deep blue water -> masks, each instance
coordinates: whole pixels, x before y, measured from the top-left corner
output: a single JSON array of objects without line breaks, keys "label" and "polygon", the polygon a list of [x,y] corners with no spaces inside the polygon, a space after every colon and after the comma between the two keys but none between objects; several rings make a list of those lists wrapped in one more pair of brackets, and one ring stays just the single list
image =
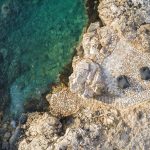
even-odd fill
[{"label": "deep blue water", "polygon": [[70,62],[73,54],[74,48],[79,40],[83,29],[87,22],[87,18],[84,6],[84,0],[1,0],[0,3],[1,8],[0,25],[0,53],[3,58],[1,65],[1,74],[5,79],[5,90],[7,89],[9,91],[11,102],[11,113],[17,113],[23,110],[23,104],[26,100],[34,97],[35,98],[39,99],[42,93],[43,93],[49,89],[48,85],[53,82],[58,82],[58,76],[64,65]]}]

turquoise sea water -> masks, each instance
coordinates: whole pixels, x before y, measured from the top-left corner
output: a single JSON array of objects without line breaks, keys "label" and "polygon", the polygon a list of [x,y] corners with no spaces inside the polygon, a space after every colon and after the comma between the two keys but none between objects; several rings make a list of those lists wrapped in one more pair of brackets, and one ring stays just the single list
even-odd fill
[{"label": "turquoise sea water", "polygon": [[77,43],[82,32],[83,28],[87,22],[87,17],[85,11],[84,4],[84,0],[6,0],[2,0],[0,3],[1,8],[0,25],[0,52],[3,56],[4,60],[2,64],[2,72],[6,79],[7,84],[7,88],[10,94],[11,104],[11,113],[17,113],[23,109],[23,104],[25,100],[32,97],[39,98],[41,94],[47,90],[50,83],[58,81],[58,76],[64,65],[70,62],[74,49],[74,47]]}]

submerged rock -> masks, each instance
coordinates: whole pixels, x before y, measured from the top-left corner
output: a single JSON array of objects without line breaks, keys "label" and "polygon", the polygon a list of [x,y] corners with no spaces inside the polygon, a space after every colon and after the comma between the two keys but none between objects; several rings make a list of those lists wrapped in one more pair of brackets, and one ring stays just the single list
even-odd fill
[{"label": "submerged rock", "polygon": [[10,125],[13,126],[11,127],[15,129],[16,127],[16,121],[14,120],[13,119],[10,123]]},{"label": "submerged rock", "polygon": [[38,110],[39,100],[35,99],[29,99],[31,100],[26,100],[26,102],[24,104],[24,108],[25,112],[34,112]]},{"label": "submerged rock", "polygon": [[9,150],[9,142],[5,141],[2,143],[2,150]]},{"label": "submerged rock", "polygon": [[21,134],[21,128],[18,126],[15,130],[11,137],[10,137],[9,141],[10,147],[14,147],[15,144],[19,138]]},{"label": "submerged rock", "polygon": [[27,120],[28,117],[27,114],[22,114],[20,118],[19,119],[19,123],[21,124],[25,124]]},{"label": "submerged rock", "polygon": [[1,12],[4,18],[5,18],[11,13],[10,4],[8,3],[4,4],[3,4],[1,8]]},{"label": "submerged rock", "polygon": [[10,136],[11,138],[11,133],[10,132],[6,132],[4,135],[4,139],[2,140],[7,140],[5,141],[9,140]]}]

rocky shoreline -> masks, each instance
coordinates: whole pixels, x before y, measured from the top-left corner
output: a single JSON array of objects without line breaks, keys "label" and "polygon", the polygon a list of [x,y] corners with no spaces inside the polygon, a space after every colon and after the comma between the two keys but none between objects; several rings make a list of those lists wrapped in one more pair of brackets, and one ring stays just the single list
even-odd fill
[{"label": "rocky shoreline", "polygon": [[[40,112],[28,113],[28,119],[25,114],[20,118],[17,129],[13,121],[9,126],[4,124],[2,129],[12,128],[15,126],[12,137],[9,132],[5,132],[2,145],[4,150],[14,149],[10,146],[16,145],[18,150],[81,150],[97,149],[104,150],[119,150],[123,149],[128,150],[146,150],[150,149],[150,91],[150,83],[149,79],[150,75],[150,17],[150,3],[148,6],[146,0],[140,1],[136,0],[132,1],[126,0],[99,0],[98,7],[96,0],[94,7],[97,6],[96,17],[93,17],[93,9],[88,13],[92,16],[91,22],[87,30],[83,36],[81,43],[77,49],[77,54],[73,59],[72,65],[73,71],[69,77],[69,85],[68,87],[62,84],[53,88],[52,93],[47,94],[46,98],[49,104],[47,112]],[[20,133],[21,136],[17,144],[15,143]],[[93,6],[90,0],[89,2],[89,6]],[[97,12],[99,15],[99,20],[97,17]]]}]

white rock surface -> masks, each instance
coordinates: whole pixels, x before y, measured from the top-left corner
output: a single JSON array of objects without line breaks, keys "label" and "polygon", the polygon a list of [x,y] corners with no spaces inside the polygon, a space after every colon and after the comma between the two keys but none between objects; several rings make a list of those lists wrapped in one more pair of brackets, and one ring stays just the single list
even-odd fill
[{"label": "white rock surface", "polygon": [[77,93],[83,97],[94,97],[96,95],[100,95],[102,92],[104,88],[103,80],[101,74],[101,66],[100,68],[99,64],[95,63],[91,60],[86,59],[80,60],[81,59],[77,60],[76,61],[73,66],[74,72],[70,77],[70,86],[71,92],[76,93]]},{"label": "white rock surface", "polygon": [[[134,1],[122,0],[124,1],[116,0],[101,0],[100,3],[98,10],[99,10],[99,15],[105,25],[101,28],[98,23],[92,23],[87,31],[83,36],[82,45],[84,50],[84,54],[82,59],[74,58],[73,63],[73,73],[70,77],[70,90],[75,93],[85,98],[92,98],[98,95],[98,99],[104,102],[113,104],[120,107],[126,107],[147,100],[150,96],[149,92],[150,88],[150,81],[145,81],[141,79],[140,74],[140,68],[145,67],[150,67],[150,27],[149,23],[150,13],[149,15],[150,6],[135,0]],[[118,88],[117,81],[117,76],[124,75],[128,77],[130,85],[130,88],[123,90]],[[100,66],[100,69],[96,69],[99,77],[95,81],[94,74],[95,70],[96,66]],[[97,87],[97,84],[100,89],[99,92],[96,93],[93,87]],[[93,82],[89,82],[89,74],[91,75],[90,78]],[[106,101],[104,98],[104,92],[107,99]]]}]

